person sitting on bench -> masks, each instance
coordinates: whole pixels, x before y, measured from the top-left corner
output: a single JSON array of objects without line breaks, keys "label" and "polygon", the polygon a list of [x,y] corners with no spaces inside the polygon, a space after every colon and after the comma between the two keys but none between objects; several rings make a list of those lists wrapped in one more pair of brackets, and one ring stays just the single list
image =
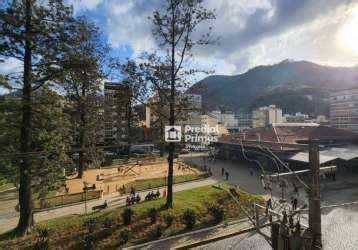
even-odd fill
[{"label": "person sitting on bench", "polygon": [[136,196],[134,195],[132,195],[131,198],[131,204],[135,204],[136,200]]},{"label": "person sitting on bench", "polygon": [[136,199],[136,203],[138,203],[142,200],[141,199],[138,193],[137,194]]},{"label": "person sitting on bench", "polygon": [[130,196],[127,196],[126,200],[126,204],[127,206],[131,205],[131,201]]}]

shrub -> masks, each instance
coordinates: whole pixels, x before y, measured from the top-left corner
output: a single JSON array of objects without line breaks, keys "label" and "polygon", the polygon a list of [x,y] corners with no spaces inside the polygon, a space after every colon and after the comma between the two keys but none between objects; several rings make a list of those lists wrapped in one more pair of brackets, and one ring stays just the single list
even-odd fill
[{"label": "shrub", "polygon": [[103,222],[103,226],[106,228],[111,228],[113,224],[113,221],[111,219],[107,218],[105,218]]},{"label": "shrub", "polygon": [[167,227],[170,227],[172,224],[174,220],[174,216],[170,214],[167,214],[164,218],[165,222]]},{"label": "shrub", "polygon": [[157,219],[158,214],[158,210],[155,208],[150,208],[148,211],[148,215],[150,219],[151,223],[155,223]]},{"label": "shrub", "polygon": [[47,229],[38,229],[37,232],[38,236],[37,241],[35,245],[35,249],[40,249],[42,250],[49,249],[49,233]]},{"label": "shrub", "polygon": [[120,235],[121,242],[122,244],[126,244],[128,241],[130,237],[130,231],[129,231],[125,229],[121,231],[119,237]]},{"label": "shrub", "polygon": [[154,233],[154,237],[158,238],[162,236],[162,227],[163,226],[160,225],[156,226]]},{"label": "shrub", "polygon": [[187,229],[192,229],[196,222],[196,215],[194,211],[195,210],[189,209],[188,209],[184,212],[183,217],[183,222],[186,226]]},{"label": "shrub", "polygon": [[127,225],[131,224],[131,220],[134,213],[132,209],[130,208],[125,208],[121,215],[123,220],[123,224],[126,225]]},{"label": "shrub", "polygon": [[84,226],[85,226],[88,232],[89,233],[93,233],[95,229],[96,224],[96,220],[94,219],[89,219],[84,222]]},{"label": "shrub", "polygon": [[209,212],[213,217],[215,221],[215,222],[219,222],[223,220],[224,218],[224,211],[219,205],[215,204],[211,204],[210,206],[209,204],[208,210]]},{"label": "shrub", "polygon": [[86,250],[90,250],[94,249],[94,244],[95,240],[92,234],[87,234],[86,236],[85,234],[84,243],[84,249]]}]

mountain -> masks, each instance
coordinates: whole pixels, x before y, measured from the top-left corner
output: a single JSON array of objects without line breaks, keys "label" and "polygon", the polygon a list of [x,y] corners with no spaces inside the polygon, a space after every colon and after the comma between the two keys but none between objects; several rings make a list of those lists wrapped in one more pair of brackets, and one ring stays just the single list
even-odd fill
[{"label": "mountain", "polygon": [[247,112],[257,107],[266,105],[275,104],[283,109],[284,113],[289,113],[302,112],[313,115],[322,114],[328,114],[328,101],[329,93],[336,90],[358,87],[358,67],[339,67],[325,66],[306,61],[294,61],[286,60],[274,65],[257,66],[242,74],[229,76],[221,75],[214,75],[207,77],[193,85],[188,91],[195,94],[202,94],[203,106],[208,110],[218,109],[226,108],[236,112]]}]

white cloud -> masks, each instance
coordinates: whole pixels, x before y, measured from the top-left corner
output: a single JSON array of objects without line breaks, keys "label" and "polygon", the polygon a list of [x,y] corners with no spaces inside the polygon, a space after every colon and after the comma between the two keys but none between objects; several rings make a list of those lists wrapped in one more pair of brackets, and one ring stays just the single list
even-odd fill
[{"label": "white cloud", "polygon": [[22,70],[22,62],[14,58],[8,58],[10,59],[6,59],[4,62],[0,62],[0,73],[5,75],[11,73],[17,72],[21,72]]},{"label": "white cloud", "polygon": [[[357,0],[303,0],[297,1],[287,0],[205,0],[205,4],[208,8],[216,10],[217,19],[205,25],[199,32],[204,31],[209,26],[213,26],[213,34],[220,37],[220,44],[213,47],[204,47],[195,51],[197,64],[201,66],[205,66],[209,69],[214,69],[216,74],[236,74],[246,70],[251,67],[263,64],[271,64],[289,58],[299,60],[303,59],[322,63],[346,65],[356,64],[358,58],[340,47],[337,42],[336,34],[347,18],[347,12]],[[79,9],[93,9],[99,6],[107,19],[102,22],[106,24],[104,29],[112,46],[124,49],[131,48],[136,57],[144,51],[150,51],[156,48],[156,42],[152,35],[152,21],[147,18],[152,15],[153,10],[160,8],[164,0],[95,0],[87,1],[71,0],[76,2]]]},{"label": "white cloud", "polygon": [[107,32],[110,44],[114,47],[122,47],[130,45],[134,52],[135,56],[139,56],[142,52],[153,50],[156,46],[155,41],[152,35],[152,21],[147,18],[152,15],[155,7],[145,5],[145,1],[131,1],[123,0],[115,1],[113,0],[106,3],[107,15]]},{"label": "white cloud", "polygon": [[75,13],[76,12],[83,10],[92,10],[99,6],[103,1],[104,0],[70,0],[69,3],[73,5]]}]

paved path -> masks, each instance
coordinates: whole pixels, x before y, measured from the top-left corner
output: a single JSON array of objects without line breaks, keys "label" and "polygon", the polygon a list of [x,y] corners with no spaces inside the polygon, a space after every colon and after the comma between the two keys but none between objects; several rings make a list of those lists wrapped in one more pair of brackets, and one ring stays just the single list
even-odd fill
[{"label": "paved path", "polygon": [[[0,218],[0,233],[3,233],[13,228],[17,225],[19,213],[15,212],[14,208],[17,203],[17,192],[13,191],[5,196],[2,195],[0,198],[1,211]],[[51,219],[67,215],[76,214],[85,214],[85,203],[70,206],[57,208],[46,211],[39,212],[35,213],[34,217],[37,222]],[[87,202],[87,211],[91,214],[93,206],[102,205],[106,199],[109,205],[106,210],[110,210],[125,205],[126,196],[120,196],[116,193],[109,195],[105,196],[103,200],[93,200]],[[174,185],[173,190],[175,192],[182,191],[198,187],[216,184],[217,180],[210,178],[202,180],[194,181]],[[148,191],[140,192],[139,193],[143,201]],[[159,188],[160,192],[163,193],[164,188]],[[3,205],[7,206],[3,210]]]}]

